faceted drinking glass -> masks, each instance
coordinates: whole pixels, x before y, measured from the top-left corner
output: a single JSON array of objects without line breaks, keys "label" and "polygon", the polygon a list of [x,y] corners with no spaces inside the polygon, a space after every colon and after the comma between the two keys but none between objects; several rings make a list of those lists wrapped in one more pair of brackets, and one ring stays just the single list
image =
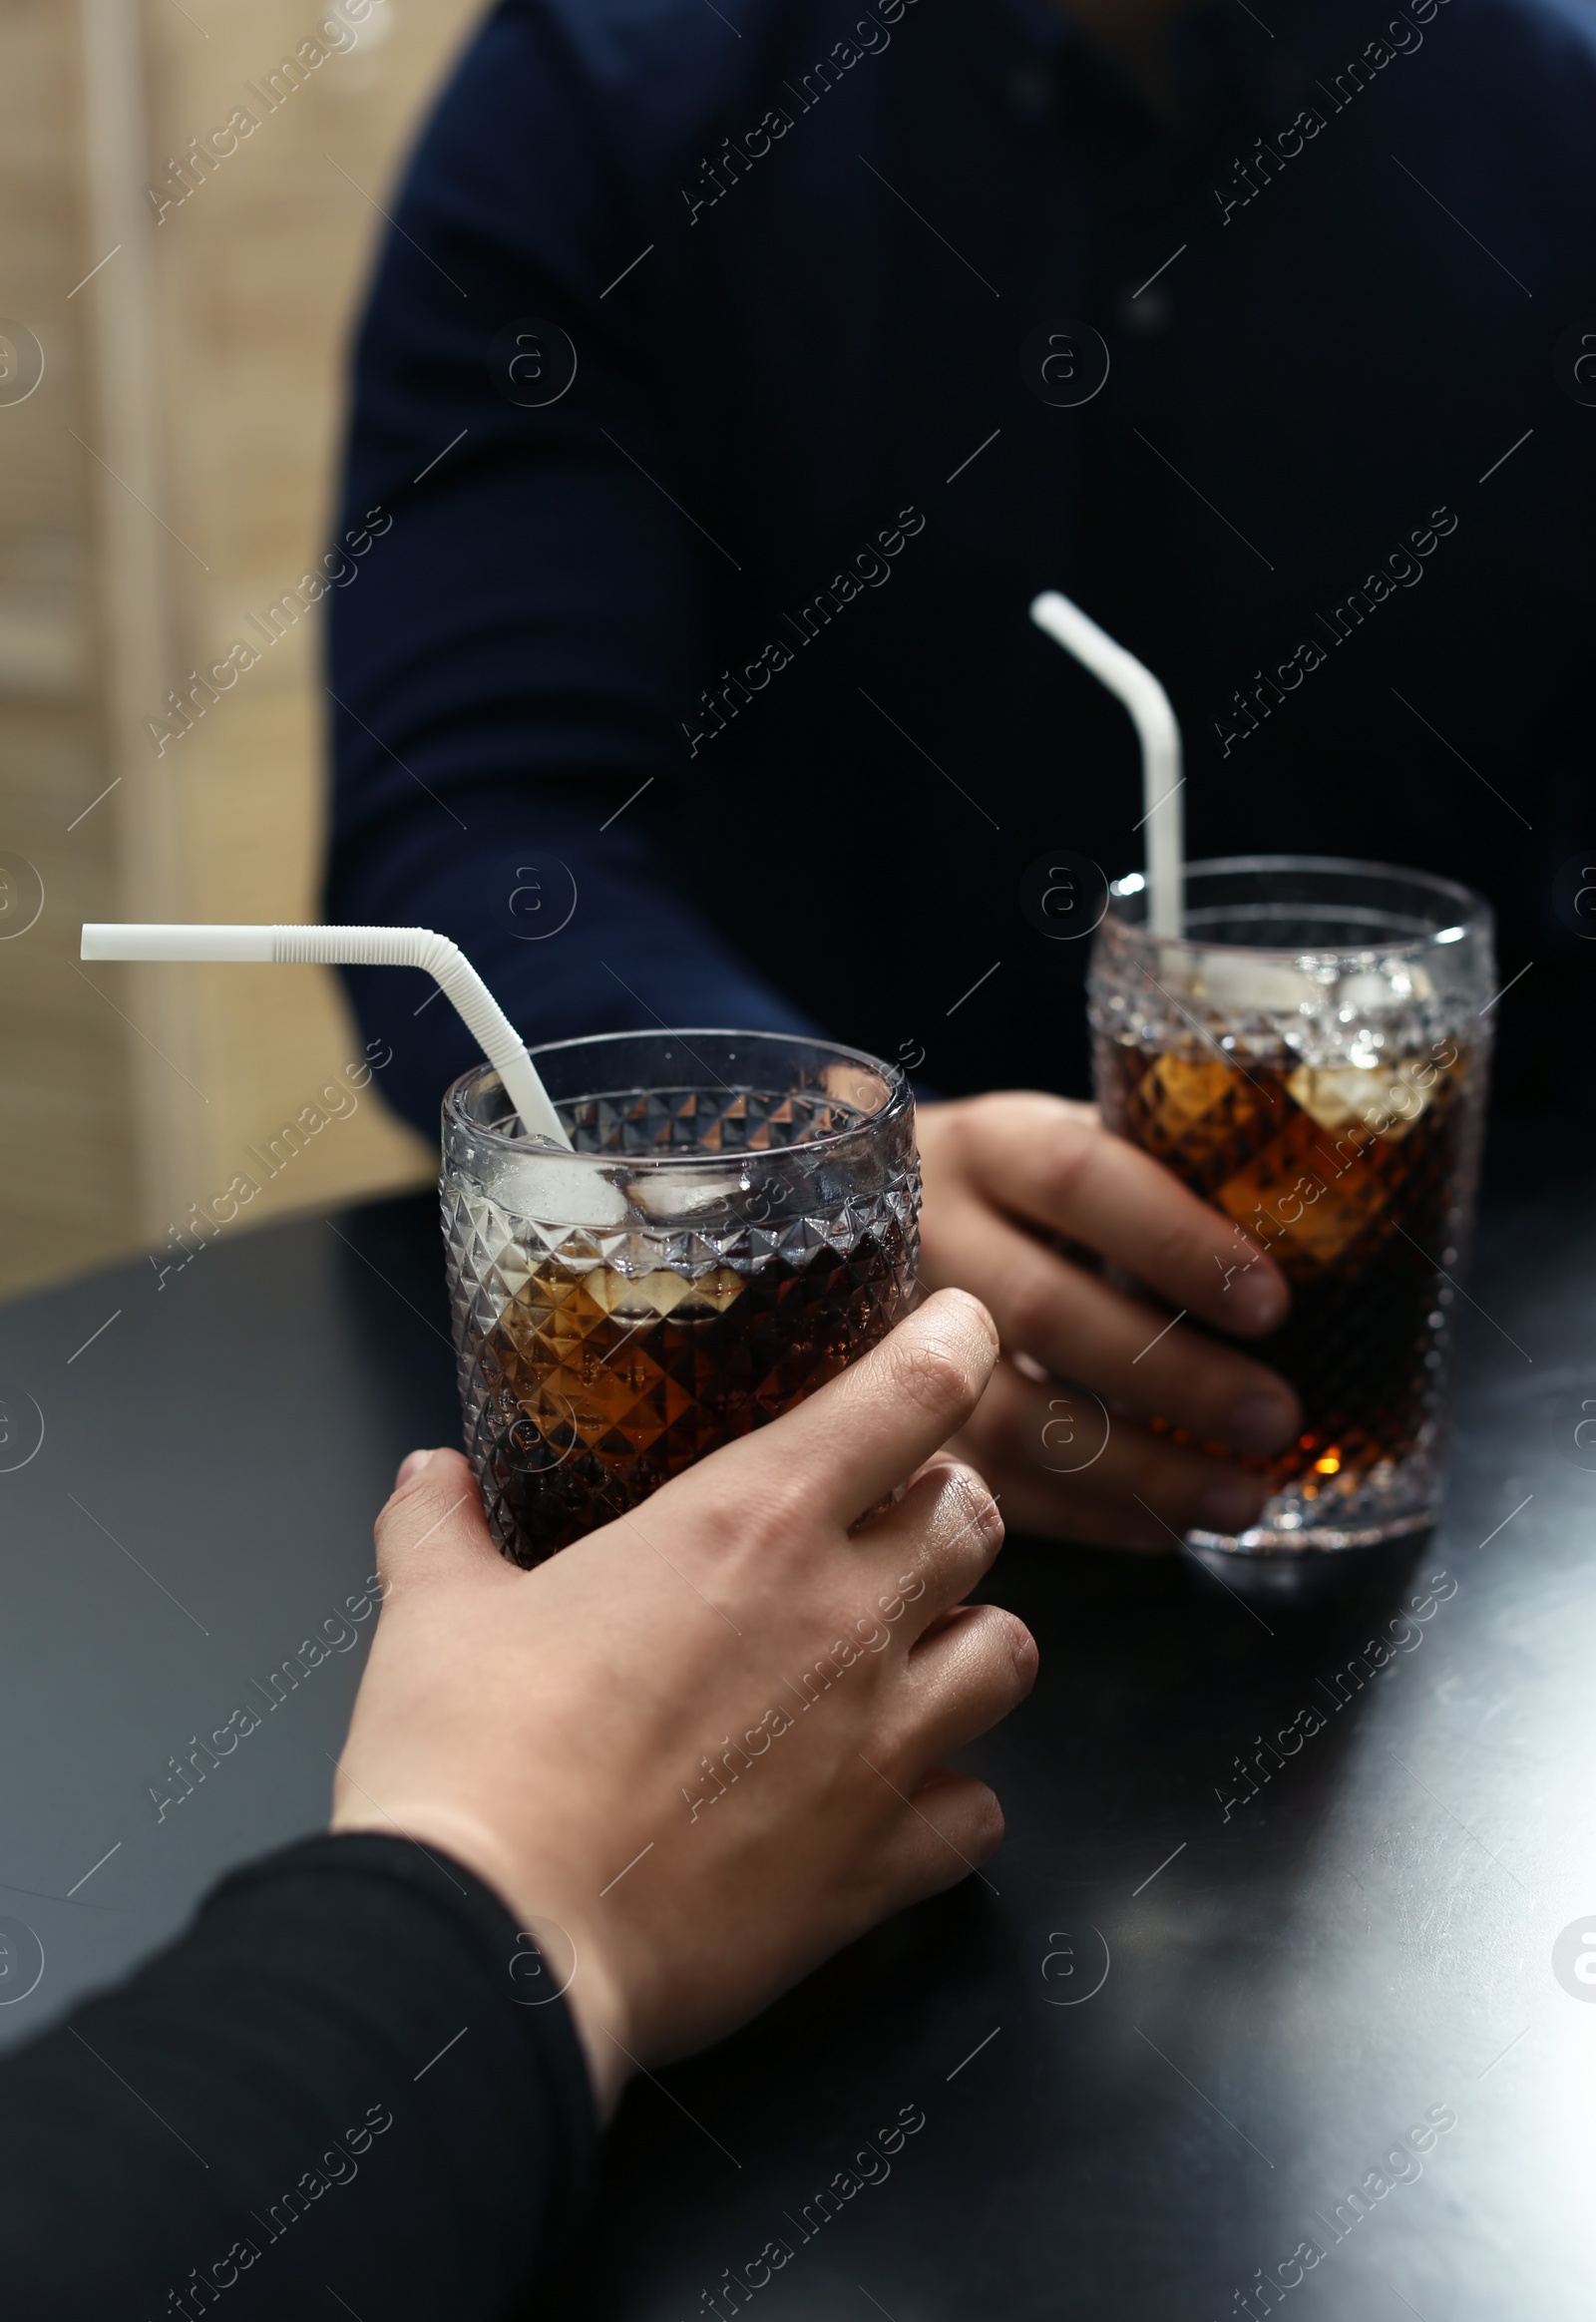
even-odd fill
[{"label": "faceted drinking glass", "polygon": [[500,1549],[528,1566],[627,1510],[703,1454],[788,1410],[886,1334],[909,1309],[917,1273],[920,1187],[912,1091],[902,1070],[845,1047],[785,1035],[696,1030],[604,1035],[536,1049],[537,1066],[577,1150],[570,1154],[526,1139],[491,1066],[477,1067],[452,1084],[443,1104],[442,1217],[467,1447]]},{"label": "faceted drinking glass", "polygon": [[1088,987],[1097,1097],[1106,1125],[1154,1156],[1267,1250],[1292,1285],[1292,1312],[1273,1336],[1247,1346],[1295,1386],[1306,1414],[1302,1435],[1275,1460],[1246,1459],[1275,1486],[1258,1522],[1239,1536],[1193,1530],[1193,1547],[1252,1554],[1360,1548],[1425,1528],[1436,1514],[1446,1451],[1457,1301],[1473,1223],[1495,993],[1491,910],[1475,893],[1417,872],[1332,859],[1255,856],[1189,864],[1182,940],[1151,936],[1140,875],[1114,882],[1094,947]]}]

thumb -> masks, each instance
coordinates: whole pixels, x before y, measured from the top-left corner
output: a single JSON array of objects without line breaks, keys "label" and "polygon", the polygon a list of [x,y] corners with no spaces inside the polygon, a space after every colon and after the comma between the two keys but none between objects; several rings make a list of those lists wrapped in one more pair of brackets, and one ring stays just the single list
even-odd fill
[{"label": "thumb", "polygon": [[443,1583],[514,1581],[518,1573],[499,1552],[489,1531],[476,1481],[465,1457],[451,1450],[410,1454],[401,1467],[396,1488],[376,1519],[375,1534],[378,1573],[383,1583],[383,1598]]}]

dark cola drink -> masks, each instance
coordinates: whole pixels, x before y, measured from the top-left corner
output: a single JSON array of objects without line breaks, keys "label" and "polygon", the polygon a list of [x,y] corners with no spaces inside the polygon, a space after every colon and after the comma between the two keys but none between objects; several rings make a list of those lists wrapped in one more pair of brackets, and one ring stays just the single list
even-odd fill
[{"label": "dark cola drink", "polygon": [[[1263,1247],[1291,1282],[1292,1309],[1280,1331],[1247,1346],[1297,1389],[1307,1421],[1299,1438],[1273,1461],[1247,1459],[1321,1523],[1355,1531],[1379,1520],[1369,1496],[1427,1455],[1454,1324],[1457,1211],[1472,1139],[1466,1052],[1445,1040],[1428,1055],[1406,1060],[1377,1096],[1365,1084],[1346,1091],[1332,1072],[1249,1061],[1245,1072],[1209,1056],[1163,1054],[1117,1043],[1099,1054],[1097,1082],[1105,1123],[1153,1155]],[[1364,1109],[1347,1118],[1347,1097]]]},{"label": "dark cola drink", "polygon": [[1293,1305],[1282,1328],[1246,1347],[1294,1385],[1306,1416],[1301,1436],[1274,1460],[1247,1459],[1275,1488],[1257,1527],[1241,1538],[1193,1532],[1194,1545],[1258,1552],[1370,1545],[1427,1527],[1438,1503],[1447,1438],[1453,1347],[1474,1204],[1488,1060],[1489,915],[1474,897],[1440,882],[1370,866],[1261,863],[1188,867],[1186,928],[1180,940],[1155,939],[1109,910],[1091,970],[1095,1085],[1105,1124],[1157,1159],[1236,1227],[1235,1258],[1219,1267],[1226,1281],[1258,1242],[1289,1280]]},{"label": "dark cola drink", "polygon": [[631,1508],[708,1452],[780,1415],[874,1345],[905,1312],[913,1270],[909,1226],[888,1215],[871,1226],[791,1255],[761,1250],[689,1275],[664,1267],[635,1277],[598,1266],[574,1269],[555,1259],[540,1267],[509,1305],[480,1354],[485,1457],[524,1560],[535,1561]]},{"label": "dark cola drink", "polygon": [[573,1139],[573,1154],[533,1146],[516,1132],[492,1072],[468,1073],[445,1100],[443,1214],[467,1445],[500,1548],[527,1566],[631,1510],[705,1454],[781,1415],[877,1343],[910,1308],[918,1260],[919,1180],[912,1092],[898,1069],[824,1043],[766,1035],[686,1032],[616,1036],[539,1050],[538,1066]]}]

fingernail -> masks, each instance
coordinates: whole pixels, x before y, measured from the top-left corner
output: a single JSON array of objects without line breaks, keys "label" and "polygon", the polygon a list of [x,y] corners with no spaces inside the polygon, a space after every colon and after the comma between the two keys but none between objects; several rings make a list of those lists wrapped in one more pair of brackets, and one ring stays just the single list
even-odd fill
[{"label": "fingernail", "polygon": [[1232,1276],[1226,1295],[1232,1326],[1242,1331],[1263,1333],[1273,1329],[1283,1320],[1289,1301],[1289,1295],[1279,1275],[1258,1262]]},{"label": "fingernail", "polygon": [[406,1455],[397,1472],[396,1489],[405,1484],[424,1469],[434,1456],[433,1449],[416,1449]]},{"label": "fingernail", "polygon": [[1195,1521],[1205,1528],[1226,1533],[1239,1533],[1255,1520],[1267,1495],[1266,1486],[1238,1479],[1212,1485],[1206,1489],[1197,1502],[1194,1512]]},{"label": "fingernail", "polygon": [[1295,1405],[1287,1394],[1265,1391],[1247,1395],[1232,1409],[1222,1431],[1224,1439],[1236,1451],[1254,1454],[1269,1454],[1281,1449],[1290,1438],[1297,1422]]}]

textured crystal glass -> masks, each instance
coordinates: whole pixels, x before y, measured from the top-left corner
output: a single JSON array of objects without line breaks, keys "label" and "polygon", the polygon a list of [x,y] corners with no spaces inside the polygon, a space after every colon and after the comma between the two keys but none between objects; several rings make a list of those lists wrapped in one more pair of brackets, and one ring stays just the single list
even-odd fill
[{"label": "textured crystal glass", "polygon": [[1438,878],[1360,862],[1259,856],[1187,866],[1183,941],[1149,935],[1141,877],[1115,882],[1095,943],[1088,986],[1096,1091],[1106,1124],[1155,1157],[1265,1248],[1290,1281],[1293,1307],[1281,1330],[1248,1348],[1292,1382],[1304,1404],[1304,1432],[1279,1458],[1245,1460],[1275,1485],[1258,1523],[1240,1536],[1192,1531],[1193,1547],[1254,1554],[1355,1548],[1424,1529],[1437,1513],[1447,1439],[1456,1303],[1473,1221],[1495,988],[1491,913],[1482,898]]},{"label": "textured crystal glass", "polygon": [[607,1035],[538,1048],[535,1060],[577,1150],[570,1154],[527,1140],[491,1067],[477,1067],[452,1085],[443,1104],[442,1216],[466,1440],[497,1542],[511,1560],[528,1566],[628,1509],[707,1452],[786,1411],[876,1342],[908,1311],[917,1272],[920,1186],[912,1093],[903,1071],[848,1048],[783,1035],[695,1030]]}]

